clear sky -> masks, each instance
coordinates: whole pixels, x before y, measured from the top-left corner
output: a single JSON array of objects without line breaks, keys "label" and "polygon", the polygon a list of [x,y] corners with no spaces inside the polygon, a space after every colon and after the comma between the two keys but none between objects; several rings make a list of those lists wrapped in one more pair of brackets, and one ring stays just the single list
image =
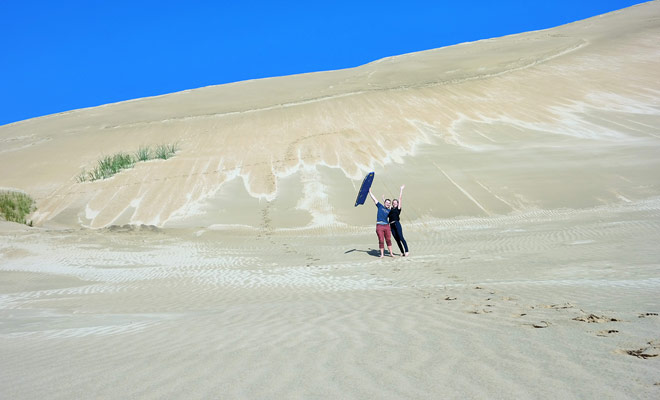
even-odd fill
[{"label": "clear sky", "polygon": [[47,114],[212,85],[251,79],[354,67],[385,57],[446,46],[458,43],[553,27],[641,3],[634,0],[568,0],[378,1],[219,1],[115,0],[57,1],[5,0],[0,3],[0,125]]}]

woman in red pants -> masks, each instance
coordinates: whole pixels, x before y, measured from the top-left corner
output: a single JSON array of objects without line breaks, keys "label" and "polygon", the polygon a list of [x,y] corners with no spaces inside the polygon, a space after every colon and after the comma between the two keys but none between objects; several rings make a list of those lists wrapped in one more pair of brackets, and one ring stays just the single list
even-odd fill
[{"label": "woman in red pants", "polygon": [[388,217],[391,206],[391,202],[388,198],[384,201],[384,205],[380,204],[376,198],[369,189],[369,193],[375,204],[378,209],[377,214],[377,219],[376,232],[379,240],[380,258],[384,257],[384,244],[386,243],[388,248],[390,257],[395,257],[392,251],[391,236],[391,230],[390,225],[388,222]]}]

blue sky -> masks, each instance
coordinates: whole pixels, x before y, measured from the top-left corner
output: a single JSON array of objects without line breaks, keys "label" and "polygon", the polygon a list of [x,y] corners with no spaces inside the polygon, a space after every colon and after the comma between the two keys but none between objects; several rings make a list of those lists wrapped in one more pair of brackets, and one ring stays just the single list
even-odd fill
[{"label": "blue sky", "polygon": [[619,0],[485,1],[480,0],[457,2],[429,1],[334,1],[330,2],[296,1],[111,1],[53,1],[7,0],[0,3],[0,125],[39,116],[75,109],[206,86],[251,79],[354,67],[385,57],[521,32],[549,28],[637,4],[643,2]]}]

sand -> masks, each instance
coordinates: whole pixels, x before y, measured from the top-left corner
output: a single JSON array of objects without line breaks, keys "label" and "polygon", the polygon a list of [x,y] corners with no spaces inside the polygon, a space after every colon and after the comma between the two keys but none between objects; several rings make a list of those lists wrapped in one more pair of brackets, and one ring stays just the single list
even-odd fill
[{"label": "sand", "polygon": [[0,292],[0,350],[4,366],[0,375],[3,398],[439,398],[657,398],[660,380],[660,360],[627,354],[636,351],[655,357],[660,350],[659,275],[657,244],[660,239],[660,201],[576,211],[543,212],[496,218],[472,218],[430,226],[405,226],[413,257],[379,259],[372,228],[326,235],[292,232],[257,235],[224,232],[132,229],[18,232],[0,237],[3,256]]},{"label": "sand", "polygon": [[[384,59],[357,68],[223,85],[46,116],[0,127],[0,187],[25,191],[37,200],[38,211],[30,216],[35,228],[0,221],[0,398],[485,398],[658,398],[660,394],[660,236],[660,68],[660,2],[655,1],[565,26]],[[353,208],[357,185],[370,169],[376,172],[374,191],[393,197],[405,182],[402,223],[412,256],[380,259],[374,229],[375,208],[370,204]],[[74,178],[104,154],[137,150],[138,146],[176,142],[182,149],[171,159],[142,163],[107,180],[81,183]]]}]

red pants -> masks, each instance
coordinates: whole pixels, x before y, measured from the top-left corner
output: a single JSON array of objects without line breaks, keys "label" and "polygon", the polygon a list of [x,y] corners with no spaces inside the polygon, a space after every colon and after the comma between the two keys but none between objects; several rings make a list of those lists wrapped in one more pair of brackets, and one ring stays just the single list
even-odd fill
[{"label": "red pants", "polygon": [[389,224],[383,225],[377,224],[376,228],[376,232],[378,237],[379,243],[379,247],[380,249],[384,249],[384,242],[386,242],[388,247],[391,247],[391,229]]}]

